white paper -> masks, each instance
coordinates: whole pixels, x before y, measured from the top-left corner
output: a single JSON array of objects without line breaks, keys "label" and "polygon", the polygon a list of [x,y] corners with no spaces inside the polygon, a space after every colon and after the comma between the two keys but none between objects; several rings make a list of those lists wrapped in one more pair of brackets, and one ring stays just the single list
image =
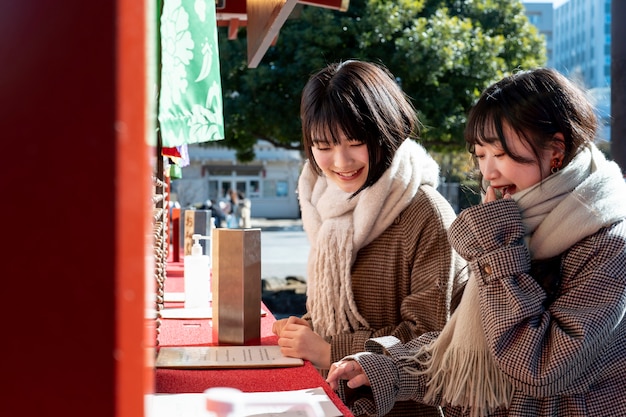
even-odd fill
[{"label": "white paper", "polygon": [[164,302],[184,302],[185,298],[185,293],[183,292],[165,292],[164,295]]},{"label": "white paper", "polygon": [[163,319],[208,319],[212,318],[212,308],[209,306],[205,307],[195,308],[165,308],[161,310],[160,314]]},{"label": "white paper", "polygon": [[[160,313],[163,319],[212,319],[212,309],[210,305],[206,307],[192,308],[184,308],[178,307],[170,308],[170,307],[162,309]],[[262,317],[267,315],[267,312],[261,308],[260,313]]]},{"label": "white paper", "polygon": [[[294,403],[303,402],[315,402],[320,405],[325,417],[339,417],[343,415],[326,394],[322,387],[290,391],[258,392],[242,392],[239,397],[245,406],[241,407],[242,415],[234,417],[311,417],[305,409],[298,409],[293,405],[271,405],[271,403],[285,403],[286,399],[292,399]],[[205,393],[183,393],[181,394],[152,394],[146,396],[146,417],[208,417],[214,414],[206,410]],[[267,405],[252,405],[262,401]]]},{"label": "white paper", "polygon": [[221,368],[252,368],[303,366],[303,359],[283,356],[279,345],[223,346],[165,346],[160,348],[157,355],[155,366],[159,368],[190,369]]}]

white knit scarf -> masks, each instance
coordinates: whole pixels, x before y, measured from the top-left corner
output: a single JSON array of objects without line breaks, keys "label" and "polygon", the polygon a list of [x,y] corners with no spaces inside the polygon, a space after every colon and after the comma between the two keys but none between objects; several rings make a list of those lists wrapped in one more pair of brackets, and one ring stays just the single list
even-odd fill
[{"label": "white knit scarf", "polygon": [[[626,206],[624,202],[626,186],[619,168],[614,162],[609,162],[593,144],[589,149],[584,149],[562,170],[536,185],[513,195],[520,209],[526,230],[526,241],[533,259],[546,259],[560,254],[577,242],[604,227],[626,217]],[[470,275],[461,303],[436,340],[421,349],[413,359],[427,367],[423,372],[429,376],[428,389],[425,398],[426,402],[435,400],[439,394],[445,403],[470,409],[470,416],[485,416],[499,407],[508,407],[514,391],[512,384],[497,366],[487,346],[480,317],[478,287],[475,278]]]},{"label": "white knit scarf", "polygon": [[349,199],[351,194],[342,191],[335,183],[313,173],[307,162],[299,179],[298,192],[302,214],[303,226],[308,235],[311,246],[307,269],[307,309],[311,318],[314,331],[323,337],[354,330],[360,325],[367,327],[368,323],[360,314],[354,301],[351,283],[351,268],[360,249],[370,243],[391,225],[394,220],[411,202],[422,184],[438,186],[439,166],[427,153],[422,146],[410,139],[405,139],[397,151],[391,165],[377,182],[363,190],[354,199]]}]

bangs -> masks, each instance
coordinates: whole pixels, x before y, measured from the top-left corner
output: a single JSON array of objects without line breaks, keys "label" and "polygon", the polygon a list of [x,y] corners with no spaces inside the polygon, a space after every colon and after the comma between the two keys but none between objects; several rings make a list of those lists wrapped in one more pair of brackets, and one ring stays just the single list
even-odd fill
[{"label": "bangs", "polygon": [[303,125],[303,132],[307,146],[311,146],[317,143],[326,143],[334,145],[340,145],[342,136],[351,141],[366,142],[364,138],[365,130],[363,117],[353,105],[345,105],[351,103],[341,103],[336,96],[334,100],[330,97],[326,101],[318,104],[318,106],[309,113]]},{"label": "bangs", "polygon": [[332,145],[339,145],[342,137],[344,133],[338,122],[331,119],[322,117],[317,123],[311,122],[307,131],[310,135],[310,143],[313,145],[320,143]]},{"label": "bangs", "polygon": [[[483,105],[481,109],[474,108],[468,120],[464,134],[464,138],[471,153],[473,153],[475,145],[492,144],[498,142],[502,142],[502,121],[501,116],[495,108],[489,109],[485,109]],[[498,133],[495,137],[493,134],[494,131]],[[486,133],[489,130],[490,134]]]}]

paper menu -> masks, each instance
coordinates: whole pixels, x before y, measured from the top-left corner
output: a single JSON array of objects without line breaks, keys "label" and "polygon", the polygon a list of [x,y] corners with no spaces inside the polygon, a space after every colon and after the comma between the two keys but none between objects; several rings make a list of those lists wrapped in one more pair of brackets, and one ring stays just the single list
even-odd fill
[{"label": "paper menu", "polygon": [[[343,415],[326,394],[322,387],[291,391],[257,392],[249,392],[241,393],[241,400],[246,406],[242,407],[243,413],[240,417],[310,417],[306,411],[287,405],[267,405],[273,401],[277,403],[283,403],[286,398],[318,403],[323,411],[325,417],[339,417]],[[146,396],[146,403],[147,417],[207,417],[211,415],[205,408],[205,393],[184,393],[182,394],[154,394]],[[263,401],[266,405],[253,405]]]},{"label": "paper menu", "polygon": [[161,347],[158,353],[155,366],[159,368],[192,369],[217,368],[250,368],[303,366],[303,359],[284,357],[280,351],[280,347],[276,345],[258,345],[256,346],[195,346],[173,347]]}]

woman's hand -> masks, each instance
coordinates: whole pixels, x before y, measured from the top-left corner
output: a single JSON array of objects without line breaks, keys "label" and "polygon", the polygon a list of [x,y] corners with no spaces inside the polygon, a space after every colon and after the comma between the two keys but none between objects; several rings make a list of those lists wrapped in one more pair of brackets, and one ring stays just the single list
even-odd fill
[{"label": "woman's hand", "polygon": [[297,317],[292,316],[287,319],[283,319],[274,323],[273,330],[279,337],[278,344],[281,349],[281,353],[286,356],[300,358],[308,360],[314,364],[317,368],[326,369],[330,367],[330,344],[312,330],[307,321]]},{"label": "woman's hand", "polygon": [[[495,188],[491,186],[488,186],[485,194],[484,201],[482,202],[486,203],[497,200],[498,199],[498,195],[496,192]],[[505,192],[502,198],[508,199],[512,198],[511,195]]]},{"label": "woman's hand", "polygon": [[363,369],[357,361],[344,359],[340,361],[336,362],[331,365],[329,373],[326,379],[332,389],[337,390],[338,388],[339,380],[348,380],[347,384],[349,388],[357,388],[364,385],[369,386],[370,382]]},{"label": "woman's hand", "polygon": [[275,335],[280,336],[280,334],[283,328],[286,324],[288,320],[289,319],[280,319],[275,321],[272,325],[272,331]]}]

